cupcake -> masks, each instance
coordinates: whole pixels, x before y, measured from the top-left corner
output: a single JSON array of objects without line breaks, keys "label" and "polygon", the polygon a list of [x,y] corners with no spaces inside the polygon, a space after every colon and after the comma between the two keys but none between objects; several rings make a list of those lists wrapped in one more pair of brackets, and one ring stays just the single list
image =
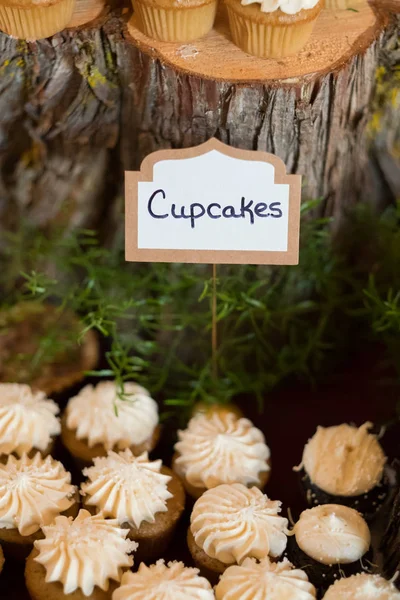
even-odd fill
[{"label": "cupcake", "polygon": [[216,600],[237,600],[241,599],[274,600],[314,600],[316,596],[316,589],[309,581],[305,572],[295,568],[286,558],[282,562],[274,563],[267,557],[258,562],[251,558],[246,558],[240,566],[231,566],[223,573],[218,584],[215,589]]},{"label": "cupcake", "polygon": [[[0,382],[13,382],[30,384],[32,388],[43,391],[49,395],[56,392],[60,392],[77,383],[83,379],[86,371],[92,370],[98,362],[99,349],[97,336],[91,330],[85,335],[80,345],[77,341],[84,326],[74,314],[51,305],[37,302],[22,302],[6,310],[0,311]],[[61,0],[59,4],[67,1]]]},{"label": "cupcake", "polygon": [[133,556],[129,555],[136,549],[137,544],[127,539],[127,530],[121,529],[116,520],[105,520],[101,514],[93,516],[85,510],[81,510],[75,520],[60,515],[51,525],[43,527],[44,539],[35,542],[35,548],[26,560],[25,577],[26,586],[32,600],[61,600],[65,598],[73,600],[111,600],[112,593],[118,586],[124,571],[133,565]]},{"label": "cupcake", "polygon": [[356,509],[367,518],[372,517],[385,500],[388,492],[388,486],[384,476],[386,457],[376,435],[369,432],[373,424],[367,422],[359,428],[345,424],[328,428],[318,427],[317,431],[305,447],[301,464],[298,468],[302,473],[301,481],[307,495],[309,505],[330,504],[342,504]]},{"label": "cupcake", "polygon": [[287,554],[290,561],[300,568],[306,571],[310,581],[320,590],[324,590],[338,578],[355,574],[369,569],[371,556],[369,552],[371,541],[371,535],[367,523],[359,513],[353,509],[340,505],[324,505],[303,511],[288,540],[288,549]]},{"label": "cupcake", "polygon": [[153,400],[145,389],[132,382],[125,383],[123,400],[118,397],[116,383],[111,381],[100,382],[97,386],[89,385],[85,386],[77,395],[69,400],[62,422],[62,440],[64,445],[75,459],[79,466],[89,466],[94,458],[100,456],[106,456],[109,450],[122,450],[128,448],[136,455],[153,450],[158,441],[160,432],[157,402]]},{"label": "cupcake", "polygon": [[217,0],[132,0],[135,14],[135,24],[144,34],[153,39],[165,42],[172,42],[185,43],[202,37],[211,31],[215,20],[217,8]]},{"label": "cupcake", "polygon": [[6,384],[2,383],[0,387],[0,462],[5,462],[9,453],[21,457],[24,452],[32,456],[38,451],[44,456],[49,455],[53,450],[56,436],[60,434],[61,428],[57,415],[59,411],[59,407],[42,392],[32,390],[27,384]]},{"label": "cupcake", "polygon": [[393,584],[392,582],[386,580],[379,575],[360,574],[347,578],[343,578],[337,581],[329,588],[324,597],[324,600],[400,600],[400,593]]},{"label": "cupcake", "polygon": [[85,506],[89,511],[102,512],[104,516],[117,520],[120,526],[128,529],[128,537],[139,544],[135,557],[137,562],[146,561],[162,556],[171,539],[185,506],[185,493],[179,478],[169,469],[163,466],[161,460],[149,461],[148,454],[144,453],[136,458],[129,448],[119,454],[110,451],[106,457],[94,458],[94,466],[86,469],[82,472],[88,480],[80,486]]},{"label": "cupcake", "polygon": [[258,429],[247,419],[237,417],[235,413],[213,412],[208,414],[200,413],[195,415],[189,422],[186,430],[178,432],[179,441],[175,446],[176,453],[173,460],[173,469],[182,479],[188,494],[194,498],[198,498],[207,490],[222,484],[239,483],[250,486],[255,485],[262,489],[268,481],[270,474],[270,451],[266,444],[263,433]]},{"label": "cupcake", "polygon": [[76,0],[43,0],[39,2],[32,0],[7,0],[0,4],[0,29],[12,37],[24,39],[28,41],[34,41],[40,39],[49,37],[66,28],[71,18]]},{"label": "cupcake", "polygon": [[187,567],[181,562],[170,562],[167,566],[162,559],[155,564],[147,567],[143,562],[136,573],[128,572],[124,574],[122,578],[121,587],[114,592],[111,600],[214,600],[215,596],[209,582],[204,578],[199,576],[197,569]]},{"label": "cupcake", "polygon": [[261,58],[271,59],[280,59],[298,53],[308,42],[319,14],[323,6],[323,0],[225,0],[228,13],[231,33],[234,43],[245,52]]},{"label": "cupcake", "polygon": [[271,500],[256,487],[248,488],[241,484],[223,484],[211,490],[206,491],[195,504],[191,515],[188,536],[188,546],[194,561],[202,574],[212,581],[216,581],[218,575],[224,572],[229,565],[242,563],[247,556],[262,560],[267,556],[278,558],[284,553],[287,543],[287,534],[288,520],[280,516],[281,502]]},{"label": "cupcake", "polygon": [[6,464],[0,464],[0,541],[7,555],[19,559],[24,559],[32,550],[34,541],[42,537],[41,527],[52,523],[57,515],[77,516],[79,506],[79,495],[75,487],[71,483],[71,476],[64,468],[62,464],[49,456],[44,458],[38,453],[32,458],[25,454],[18,459],[10,455]]}]

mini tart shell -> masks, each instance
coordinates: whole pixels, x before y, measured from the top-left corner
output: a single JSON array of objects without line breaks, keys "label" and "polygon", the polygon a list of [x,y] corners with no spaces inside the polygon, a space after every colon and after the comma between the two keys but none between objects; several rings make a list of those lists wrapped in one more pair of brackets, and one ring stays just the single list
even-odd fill
[{"label": "mini tart shell", "polygon": [[[142,522],[139,528],[133,527],[128,524],[121,524],[121,528],[129,528],[128,538],[138,543],[139,545],[134,555],[136,565],[145,562],[149,564],[156,559],[162,557],[172,538],[178,523],[185,507],[185,492],[182,483],[176,474],[170,469],[163,466],[160,471],[162,474],[172,477],[166,486],[173,497],[166,501],[167,508],[167,512],[160,512],[156,513],[154,522]],[[83,498],[83,506],[94,515],[98,512],[97,507],[86,504]]]},{"label": "mini tart shell", "polygon": [[[176,463],[177,458],[181,455],[177,452],[173,455],[172,462],[172,467],[175,472],[181,479],[187,493],[192,499],[196,500],[201,497],[208,488],[198,487],[194,486],[188,482],[185,475],[181,465]],[[254,486],[259,488],[260,490],[264,489],[270,478],[271,474],[271,470],[267,471],[263,471],[259,473],[260,483],[256,484],[250,484],[248,487]],[[271,468],[271,461],[272,460],[268,459],[267,463]]]},{"label": "mini tart shell", "polygon": [[[41,529],[36,532],[28,536],[22,536],[17,529],[6,529],[0,528],[0,543],[4,550],[6,556],[20,561],[25,560],[32,550],[35,541],[45,538]],[[74,497],[75,502],[68,510],[61,513],[62,515],[75,518],[78,514],[80,506],[80,500],[79,491],[77,490]]]},{"label": "mini tart shell", "polygon": [[85,596],[82,590],[79,589],[72,593],[67,595],[64,594],[62,584],[58,582],[46,583],[46,571],[44,566],[34,560],[39,553],[35,548],[28,557],[26,562],[25,571],[25,581],[28,592],[32,600],[111,600],[113,592],[119,587],[120,584],[110,579],[108,591],[104,591],[95,586],[93,593],[89,596]]},{"label": "mini tart shell", "polygon": [[142,32],[150,38],[165,42],[185,43],[202,37],[211,31],[215,20],[217,8],[217,0],[185,0],[181,2],[174,0],[132,0],[135,13],[135,24]]},{"label": "mini tart shell", "polygon": [[227,8],[232,38],[234,43],[246,53],[265,59],[279,59],[296,54],[306,45],[310,37],[317,18],[322,8],[324,0],[320,0],[314,8],[301,11],[294,15],[288,15],[279,9],[269,13],[262,12],[259,4],[242,5],[240,0],[224,0]]},{"label": "mini tart shell", "polygon": [[[74,459],[77,467],[81,469],[92,465],[93,459],[100,456],[103,457],[107,456],[107,450],[103,444],[97,444],[90,447],[86,439],[78,439],[76,436],[76,430],[69,429],[67,426],[67,416],[65,413],[61,420],[61,438],[62,442]],[[137,445],[131,445],[129,448],[136,457],[145,452],[151,452],[156,446],[160,437],[161,429],[158,424],[150,437],[142,443]],[[116,446],[112,449],[117,452],[121,450]]]},{"label": "mini tart shell", "polygon": [[[54,356],[54,361],[41,367],[40,372],[31,376],[21,371],[20,365],[12,363],[12,355],[27,352],[31,355],[34,351],[34,343],[26,347],[26,340],[36,335],[40,336],[38,329],[38,322],[42,324],[44,331],[59,317],[56,307],[49,304],[41,304],[34,302],[22,302],[9,309],[0,312],[0,327],[6,330],[0,333],[0,382],[25,383],[29,384],[33,389],[45,392],[47,396],[64,391],[83,380],[86,372],[94,369],[98,362],[100,353],[98,337],[95,332],[89,330],[85,335],[80,346],[77,345],[73,360],[69,357]],[[25,0],[18,0],[14,3],[10,0],[0,0],[0,29],[15,37],[19,37],[9,30],[9,17],[5,17],[7,23],[3,23],[3,13],[8,14],[8,9],[15,11],[22,11],[27,14],[30,10],[30,3]],[[61,317],[65,326],[71,329],[76,328],[78,336],[81,326],[78,318],[74,313],[66,312]],[[55,9],[60,10],[60,6],[65,0],[60,2],[49,0],[44,0],[33,10],[48,11]],[[17,22],[21,27],[24,21],[21,17]],[[71,15],[76,1],[72,0],[71,7]],[[71,16],[61,29],[65,27]]]},{"label": "mini tart shell", "polygon": [[190,553],[196,566],[199,570],[201,575],[209,580],[212,585],[216,585],[218,583],[219,577],[228,567],[233,565],[223,563],[217,559],[211,557],[206,554],[203,549],[196,544],[194,537],[189,526],[187,537],[187,542]]},{"label": "mini tart shell", "polygon": [[[55,446],[56,438],[52,437],[48,445],[44,450],[40,450],[36,448],[32,448],[27,454],[29,458],[33,458],[39,452],[43,459],[50,455],[53,455]],[[7,464],[9,454],[0,454],[0,464]],[[19,455],[14,452],[9,453],[15,456],[15,457],[19,458]]]}]

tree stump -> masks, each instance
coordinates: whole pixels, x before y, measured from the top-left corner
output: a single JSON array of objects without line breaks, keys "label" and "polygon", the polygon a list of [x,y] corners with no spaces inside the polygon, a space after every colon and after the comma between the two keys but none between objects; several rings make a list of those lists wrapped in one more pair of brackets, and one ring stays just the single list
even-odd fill
[{"label": "tree stump", "polygon": [[122,207],[123,171],[136,168],[149,152],[161,148],[194,146],[214,136],[235,147],[273,152],[284,160],[289,172],[304,174],[304,198],[323,198],[319,212],[339,218],[359,200],[379,209],[400,195],[398,160],[400,125],[396,117],[398,82],[395,67],[399,51],[397,39],[398,18],[393,12],[399,9],[397,1],[369,5],[366,0],[355,0],[356,10],[322,15],[309,46],[295,59],[280,61],[258,61],[243,54],[230,42],[223,14],[210,37],[190,45],[161,47],[135,30],[128,7],[110,7],[93,22],[35,43],[20,42],[0,33],[0,222],[3,228],[16,227],[22,217],[43,229],[53,225],[106,227],[110,235],[110,217],[117,219]]}]

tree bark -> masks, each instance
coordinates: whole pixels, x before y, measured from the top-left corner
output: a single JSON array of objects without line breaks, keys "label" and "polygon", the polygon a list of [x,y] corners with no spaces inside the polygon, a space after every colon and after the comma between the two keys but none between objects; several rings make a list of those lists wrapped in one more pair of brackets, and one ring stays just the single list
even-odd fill
[{"label": "tree bark", "polygon": [[136,168],[148,153],[156,149],[196,145],[214,136],[236,147],[263,150],[277,154],[285,161],[289,172],[304,174],[304,198],[323,198],[320,213],[338,218],[359,201],[380,209],[400,196],[398,157],[400,125],[396,117],[398,82],[395,67],[399,54],[397,36],[398,18],[393,17],[389,26],[362,54],[353,56],[342,68],[315,78],[281,86],[261,83],[248,85],[214,81],[182,73],[138,49],[132,42],[126,30],[126,19],[120,9],[113,9],[99,20],[77,30],[67,30],[49,39],[34,43],[19,42],[0,33],[0,223],[3,228],[15,228],[23,218],[43,229],[55,225],[100,227],[105,224],[109,233],[111,216],[117,228],[122,207],[123,170]]}]

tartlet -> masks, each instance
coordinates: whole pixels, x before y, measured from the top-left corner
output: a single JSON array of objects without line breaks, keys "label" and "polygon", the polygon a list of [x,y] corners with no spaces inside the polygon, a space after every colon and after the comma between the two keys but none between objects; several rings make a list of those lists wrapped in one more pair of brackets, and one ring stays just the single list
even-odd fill
[{"label": "tartlet", "polygon": [[287,555],[291,562],[307,572],[309,579],[320,592],[324,592],[337,578],[371,570],[371,535],[368,525],[360,513],[353,509],[342,505],[322,505],[303,511],[288,538]]},{"label": "tartlet", "polygon": [[96,368],[99,356],[99,345],[97,335],[92,331],[86,333],[81,343],[77,342],[83,326],[75,314],[51,305],[32,301],[19,303],[9,309],[0,311],[0,382],[8,382],[27,383],[34,389],[43,391],[49,395],[66,389],[83,380],[86,372]]},{"label": "tartlet", "polygon": [[69,400],[62,421],[62,431],[61,435],[63,443],[75,460],[79,467],[89,466],[94,458],[100,456],[106,456],[109,450],[122,450],[128,448],[136,455],[152,451],[158,442],[160,431],[157,403],[150,396],[147,390],[132,382],[125,383],[124,390],[124,399],[119,398],[116,382],[111,381],[100,382],[97,386],[89,385],[85,386],[77,395]]},{"label": "tartlet", "polygon": [[400,600],[400,593],[393,584],[392,582],[386,580],[379,575],[359,574],[348,578],[343,578],[336,581],[327,591],[323,600]]},{"label": "tartlet", "polygon": [[166,565],[162,559],[155,564],[147,566],[143,563],[140,565],[137,573],[128,572],[123,575],[121,585],[113,594],[112,600],[209,600],[214,600],[215,597],[210,583],[204,578],[199,576],[197,569],[187,567],[181,562],[171,562]]},{"label": "tartlet", "polygon": [[20,456],[27,452],[31,457],[38,451],[44,456],[51,454],[53,450],[56,437],[60,434],[61,426],[58,418],[59,408],[53,400],[47,398],[45,393],[33,390],[25,384],[0,383],[0,462],[5,462],[10,454]]},{"label": "tartlet", "polygon": [[242,563],[246,557],[252,557],[260,560],[268,556],[275,559],[282,555],[287,545],[288,520],[280,515],[282,502],[271,500],[256,487],[248,488],[241,484],[223,484],[204,493],[195,503],[191,516],[187,539],[190,552],[196,565],[202,574],[212,581],[216,581],[219,574],[223,573],[229,565]]},{"label": "tartlet", "polygon": [[367,518],[372,518],[386,499],[388,492],[388,484],[385,479],[385,466],[387,459],[376,435],[369,431],[374,426],[368,422],[358,428],[347,424],[325,428],[319,427],[314,435],[305,446],[301,465],[295,469],[300,470],[302,486],[305,490],[308,502],[310,506],[321,504],[341,504],[354,508],[360,512]]},{"label": "tartlet", "polygon": [[60,516],[50,525],[43,527],[44,539],[35,542],[35,548],[26,560],[25,575],[26,586],[32,600],[111,600],[112,593],[118,586],[124,571],[133,566],[133,553],[138,545],[127,539],[127,531],[120,528],[116,520],[104,519],[101,514],[93,516],[83,508],[75,519]]},{"label": "tartlet", "polygon": [[107,457],[94,458],[94,466],[84,469],[83,474],[88,480],[81,485],[84,505],[89,511],[102,512],[105,517],[116,519],[120,526],[128,529],[128,537],[139,544],[135,557],[137,562],[149,561],[162,556],[172,537],[185,505],[185,491],[179,479],[169,468],[162,466],[161,460],[149,461],[147,452],[136,458],[130,450],[126,450],[119,453],[109,452]]},{"label": "tartlet", "polygon": [[44,459],[38,452],[32,459],[25,454],[18,459],[10,455],[6,464],[0,464],[0,541],[7,556],[11,556],[18,559],[25,559],[31,551],[35,541],[43,537],[41,527],[52,523],[55,517],[61,514],[68,516],[76,516],[79,509],[79,494],[76,488],[71,483],[71,475],[66,471],[61,463],[48,456]]},{"label": "tartlet", "polygon": [[267,557],[258,562],[254,559],[250,558],[245,559],[241,565],[230,566],[222,575],[215,589],[216,600],[238,600],[242,598],[265,600],[276,600],[280,598],[287,600],[316,600],[316,588],[309,582],[305,571],[296,568],[286,559],[275,564]]},{"label": "tartlet", "polygon": [[246,53],[262,58],[271,59],[279,59],[296,54],[306,45],[312,33],[316,21],[323,6],[323,0],[225,0],[228,13],[231,33],[234,43]]},{"label": "tartlet", "polygon": [[180,476],[189,495],[196,500],[207,490],[225,483],[240,483],[250,486],[255,485],[261,489],[265,487],[270,475],[270,450],[266,444],[263,433],[252,424],[248,419],[238,418],[237,414],[230,412],[213,412],[209,413],[198,413],[190,420],[186,429],[178,432],[179,441],[175,445],[176,454],[173,459],[173,469]]},{"label": "tartlet", "polygon": [[182,43],[192,41],[205,35],[212,29],[215,20],[217,8],[217,0],[132,0],[135,13],[135,23],[138,28],[149,37],[161,41]]}]

